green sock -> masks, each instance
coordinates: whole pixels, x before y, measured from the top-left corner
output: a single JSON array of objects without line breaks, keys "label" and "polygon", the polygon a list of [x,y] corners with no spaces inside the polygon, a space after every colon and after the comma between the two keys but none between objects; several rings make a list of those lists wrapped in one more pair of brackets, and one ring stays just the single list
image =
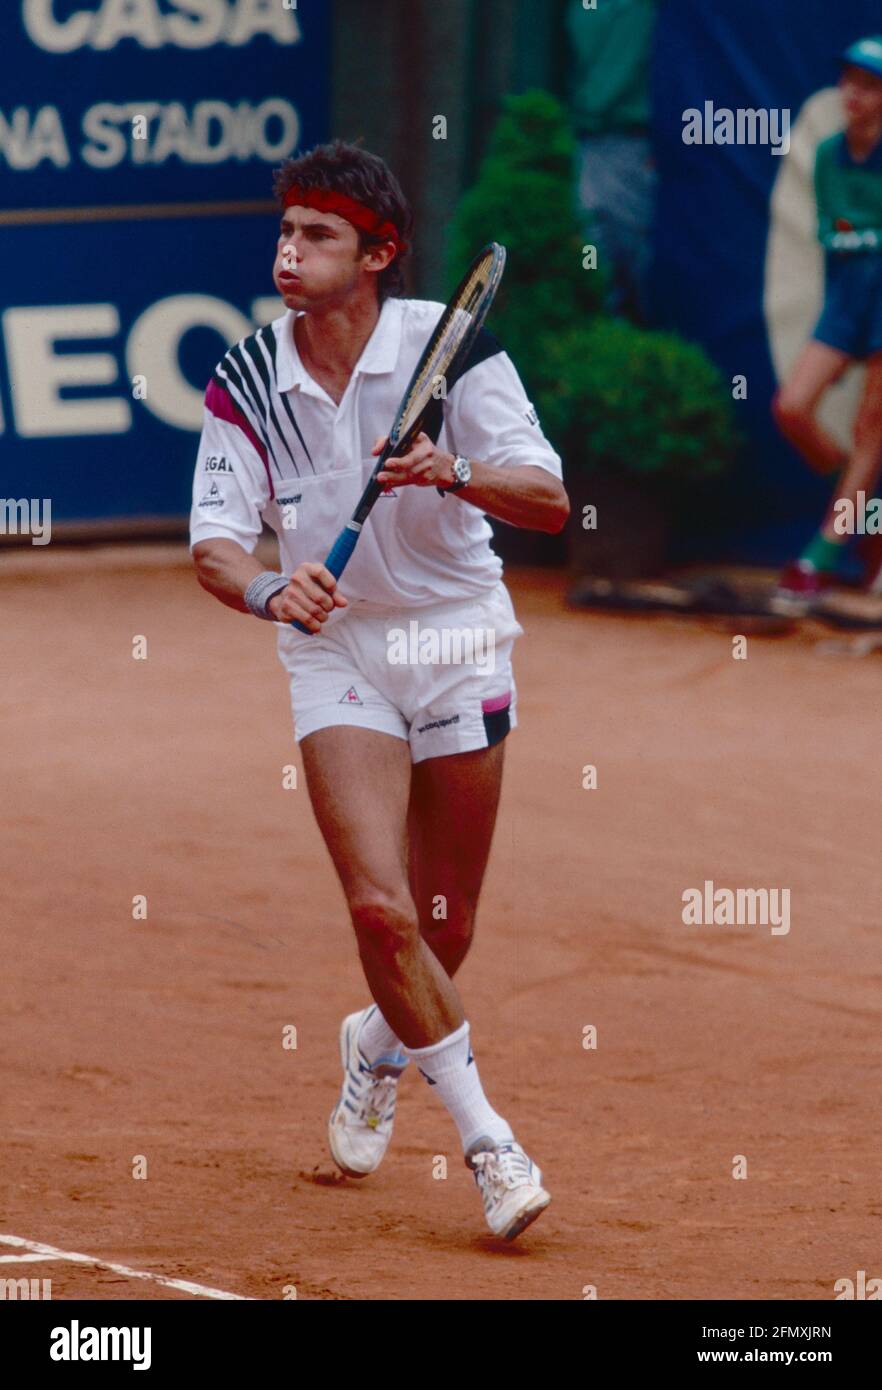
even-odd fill
[{"label": "green sock", "polygon": [[840,558],[844,551],[844,543],[839,543],[828,540],[819,532],[801,554],[800,559],[809,563],[818,571],[835,572],[839,566]]}]

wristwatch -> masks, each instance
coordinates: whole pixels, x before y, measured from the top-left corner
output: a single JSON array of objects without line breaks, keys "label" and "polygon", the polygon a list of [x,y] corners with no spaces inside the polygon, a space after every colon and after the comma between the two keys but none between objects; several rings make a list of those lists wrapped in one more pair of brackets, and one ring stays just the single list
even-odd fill
[{"label": "wristwatch", "polygon": [[437,490],[442,497],[447,493],[457,491],[467,486],[471,479],[471,465],[468,459],[463,456],[456,456],[453,464],[454,482],[446,487],[437,486]]}]

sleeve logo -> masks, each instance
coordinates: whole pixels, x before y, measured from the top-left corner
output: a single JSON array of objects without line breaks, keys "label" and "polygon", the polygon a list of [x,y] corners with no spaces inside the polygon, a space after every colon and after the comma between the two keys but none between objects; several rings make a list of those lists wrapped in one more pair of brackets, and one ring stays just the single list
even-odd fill
[{"label": "sleeve logo", "polygon": [[218,487],[216,482],[212,481],[211,485],[208,491],[200,500],[198,504],[201,509],[222,508],[225,504],[225,500]]}]

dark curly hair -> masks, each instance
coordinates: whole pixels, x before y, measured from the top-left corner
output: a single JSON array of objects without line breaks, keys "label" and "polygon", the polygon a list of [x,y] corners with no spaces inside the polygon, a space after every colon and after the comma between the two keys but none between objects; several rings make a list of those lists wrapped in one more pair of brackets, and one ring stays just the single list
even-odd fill
[{"label": "dark curly hair", "polygon": [[[338,140],[318,146],[300,157],[287,159],[273,172],[273,192],[282,207],[287,190],[293,185],[336,191],[363,203],[385,220],[392,221],[402,239],[410,243],[413,218],[411,209],[397,180],[383,159],[353,144]],[[401,296],[404,291],[403,261],[405,254],[398,254],[378,276],[378,296],[380,304],[389,296]],[[382,244],[382,239],[357,229],[360,254],[372,245]]]}]

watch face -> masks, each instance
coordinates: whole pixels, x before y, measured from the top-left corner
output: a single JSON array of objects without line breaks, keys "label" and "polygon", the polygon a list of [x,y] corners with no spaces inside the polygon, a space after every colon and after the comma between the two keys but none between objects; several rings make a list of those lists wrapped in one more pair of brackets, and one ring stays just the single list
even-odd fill
[{"label": "watch face", "polygon": [[471,475],[471,469],[469,461],[462,457],[457,457],[454,462],[453,469],[457,481],[462,482],[468,482]]}]

